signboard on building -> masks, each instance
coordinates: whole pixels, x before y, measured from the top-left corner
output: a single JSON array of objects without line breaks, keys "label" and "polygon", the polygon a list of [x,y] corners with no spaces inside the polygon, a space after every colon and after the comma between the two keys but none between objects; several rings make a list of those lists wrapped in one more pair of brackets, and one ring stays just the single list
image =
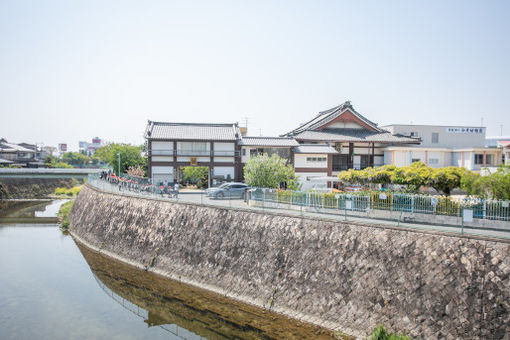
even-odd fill
[{"label": "signboard on building", "polygon": [[197,157],[190,157],[190,165],[192,166],[196,166],[197,164]]},{"label": "signboard on building", "polygon": [[61,143],[59,144],[58,145],[58,150],[61,152],[67,152],[67,144],[65,143]]},{"label": "signboard on building", "polygon": [[476,127],[447,127],[446,130],[446,132],[451,133],[475,133],[480,134],[484,133],[484,128]]}]

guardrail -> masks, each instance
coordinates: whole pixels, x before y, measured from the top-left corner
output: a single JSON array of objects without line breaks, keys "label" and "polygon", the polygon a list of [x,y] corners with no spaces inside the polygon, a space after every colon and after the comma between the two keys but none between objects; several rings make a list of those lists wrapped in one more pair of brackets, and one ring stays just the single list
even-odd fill
[{"label": "guardrail", "polygon": [[373,224],[384,220],[384,225],[411,228],[474,234],[507,239],[510,238],[510,210],[508,201],[492,200],[473,198],[455,200],[445,197],[441,197],[384,192],[329,193],[290,191],[260,188],[251,188],[248,195],[216,195],[202,191],[185,191],[175,192],[171,185],[155,185],[147,178],[125,176],[119,177],[102,178],[97,174],[89,175],[88,183],[102,191],[140,197],[150,197],[165,200],[203,205],[247,209],[262,211],[283,211],[287,214],[303,217],[316,218],[325,218],[356,221]]},{"label": "guardrail", "polygon": [[154,156],[205,156],[209,157],[228,156],[232,157],[240,154],[236,151],[209,150],[205,150],[201,151],[194,150],[178,149],[176,150],[170,149],[166,150],[150,150],[147,155]]},{"label": "guardrail", "polygon": [[357,211],[383,210],[401,212],[463,217],[466,213],[471,214],[473,218],[506,221],[510,221],[510,201],[475,198],[467,198],[456,200],[446,197],[407,194],[401,193],[363,192],[350,194],[344,193],[331,193],[287,191],[272,189],[258,188],[252,190],[251,200],[282,203],[299,206],[330,209]]}]

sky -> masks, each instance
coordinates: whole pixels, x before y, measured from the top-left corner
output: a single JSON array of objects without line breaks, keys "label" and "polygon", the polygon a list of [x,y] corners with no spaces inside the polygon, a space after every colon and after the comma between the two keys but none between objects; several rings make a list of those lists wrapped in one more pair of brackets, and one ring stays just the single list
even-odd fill
[{"label": "sky", "polygon": [[66,142],[71,150],[78,150],[78,142],[98,136],[107,141],[142,144],[146,121],[238,123],[243,126],[248,119],[248,135],[280,135],[311,119],[320,112],[349,100],[357,111],[381,126],[389,124],[419,124],[480,126],[483,122],[489,135],[510,134],[510,1],[280,1],[22,1],[0,1],[0,136],[11,142],[28,142],[54,146]]}]

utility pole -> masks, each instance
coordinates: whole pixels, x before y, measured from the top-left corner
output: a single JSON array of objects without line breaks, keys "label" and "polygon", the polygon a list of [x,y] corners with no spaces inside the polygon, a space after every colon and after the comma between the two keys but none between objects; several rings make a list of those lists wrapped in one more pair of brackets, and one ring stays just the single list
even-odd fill
[{"label": "utility pole", "polygon": [[248,131],[248,125],[249,117],[246,117],[244,118],[245,122],[246,131]]}]

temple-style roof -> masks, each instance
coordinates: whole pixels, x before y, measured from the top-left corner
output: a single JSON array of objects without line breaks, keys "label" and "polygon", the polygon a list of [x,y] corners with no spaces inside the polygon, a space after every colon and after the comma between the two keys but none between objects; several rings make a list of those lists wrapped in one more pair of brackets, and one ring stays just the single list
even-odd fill
[{"label": "temple-style roof", "polygon": [[241,135],[238,125],[236,123],[232,124],[218,124],[196,123],[183,123],[155,122],[149,121],[144,136],[146,139],[157,140],[205,140],[228,141],[235,141],[239,139]]},{"label": "temple-style roof", "polygon": [[421,139],[407,137],[400,135],[394,134],[377,126],[378,125],[369,120],[355,110],[348,100],[342,104],[331,109],[321,112],[313,119],[285,135],[293,137],[299,142],[310,142],[314,141],[319,142],[344,142],[375,143],[406,144],[419,144]]},{"label": "temple-style roof", "polygon": [[412,138],[399,135],[394,135],[387,131],[375,132],[359,129],[324,129],[317,131],[304,131],[294,136],[295,139],[299,141],[321,141],[344,142],[359,142],[382,143],[393,143],[416,144],[420,143],[419,139]]},{"label": "temple-style roof", "polygon": [[286,137],[242,137],[240,144],[244,146],[257,146],[280,147],[290,147],[297,146],[298,142],[294,138]]},{"label": "temple-style roof", "polygon": [[365,129],[375,132],[379,132],[383,131],[373,122],[369,120],[355,110],[354,109],[350,101],[347,101],[331,109],[320,112],[316,117],[292,131],[286,134],[287,136],[295,135],[303,131],[312,130],[319,130],[327,127],[331,123],[336,120],[341,121],[347,120],[358,124]]},{"label": "temple-style roof", "polygon": [[330,146],[325,144],[302,144],[294,148],[294,152],[297,154],[336,154],[339,152]]}]

